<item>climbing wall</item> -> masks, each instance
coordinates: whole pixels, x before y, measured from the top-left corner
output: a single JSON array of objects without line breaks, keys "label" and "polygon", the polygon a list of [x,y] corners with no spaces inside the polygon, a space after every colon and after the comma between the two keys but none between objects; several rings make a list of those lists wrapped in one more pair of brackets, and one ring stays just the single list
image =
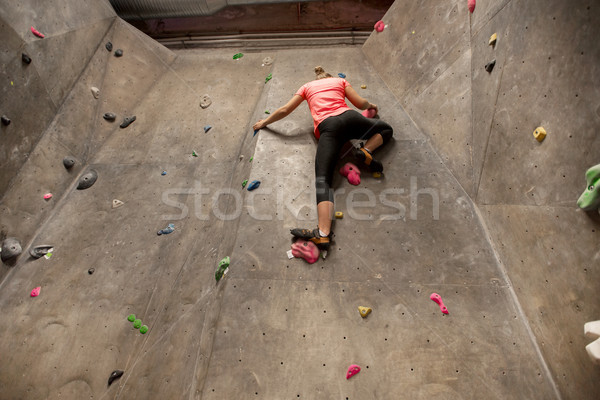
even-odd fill
[{"label": "climbing wall", "polygon": [[[311,78],[313,65],[323,64],[334,76],[341,71],[365,98],[379,102],[381,117],[396,128],[393,142],[379,153],[384,163],[385,177],[377,180],[364,171],[360,187],[354,187],[336,173],[336,211],[343,211],[344,218],[334,222],[335,242],[326,260],[310,265],[299,259],[286,259],[285,252],[290,246],[289,228],[315,226],[313,159],[315,149],[308,110],[304,104],[289,117],[258,132],[252,168],[245,177],[262,181],[260,188],[246,194],[237,237],[233,250],[229,277],[220,283],[224,288],[220,316],[216,326],[212,355],[202,394],[202,399],[243,398],[471,398],[553,397],[552,385],[548,382],[504,278],[469,197],[430,146],[423,134],[399,105],[358,49],[316,50],[276,52],[272,80],[266,85],[254,115],[255,120],[287,101],[298,87]],[[450,311],[445,316],[429,296],[439,292]],[[346,381],[345,372],[352,363],[362,367],[358,375]],[[365,320],[359,315],[358,306],[370,306],[374,310]],[[297,56],[305,61],[298,66]]]},{"label": "climbing wall", "polygon": [[[396,1],[383,20],[389,25],[385,31],[371,36],[363,50],[375,68],[423,131],[437,153],[476,202],[502,266],[510,280],[542,355],[563,398],[597,398],[600,394],[596,379],[599,369],[590,363],[584,347],[590,341],[583,337],[582,327],[585,322],[598,319],[600,305],[594,299],[599,288],[598,251],[600,220],[597,213],[577,210],[576,200],[585,188],[585,170],[599,162],[600,142],[595,131],[600,119],[599,73],[597,63],[600,53],[592,38],[597,37],[600,9],[594,1],[505,1],[478,1],[472,15],[467,9],[467,1],[405,3]],[[532,132],[541,125],[549,134],[543,142],[536,141]],[[494,60],[496,64],[491,72],[486,71],[485,65]],[[488,44],[493,33],[498,35],[495,45]],[[458,110],[470,110],[463,117]],[[419,28],[417,23],[426,24],[427,29]]]},{"label": "climbing wall", "polygon": [[[148,398],[241,399],[320,398],[364,399],[597,398],[596,370],[587,359],[582,329],[584,321],[597,319],[598,215],[578,211],[567,201],[580,193],[576,178],[599,152],[593,130],[596,78],[594,66],[571,75],[555,66],[540,77],[530,72],[536,64],[520,47],[522,23],[537,41],[540,35],[561,32],[550,21],[572,30],[579,25],[578,41],[591,47],[570,46],[571,57],[598,58],[590,22],[597,11],[590,3],[571,8],[552,2],[557,15],[549,15],[539,1],[480,2],[470,15],[464,1],[395,3],[385,17],[386,30],[373,34],[364,47],[246,52],[236,61],[231,50],[169,51],[115,16],[105,2],[40,2],[32,0],[15,6],[0,1],[3,41],[0,112],[13,120],[1,129],[7,170],[0,205],[2,236],[18,236],[25,251],[14,263],[1,265],[0,304],[6,323],[0,323],[0,352],[7,367],[0,372],[0,398]],[[336,209],[345,215],[334,224],[335,242],[327,257],[311,265],[288,257],[291,227],[315,227],[312,120],[305,103],[287,118],[253,135],[252,124],[285,103],[302,84],[312,79],[316,64],[335,75],[342,72],[361,95],[380,106],[380,117],[394,126],[394,140],[377,153],[386,171],[381,179],[363,171],[361,186],[352,186],[336,172]],[[576,100],[531,107],[517,96],[538,91],[552,79],[562,98],[578,87]],[[570,108],[576,106],[585,111],[573,136],[563,132]],[[31,245],[52,244],[53,256],[35,260],[27,255]],[[565,60],[567,44],[558,36],[548,58]],[[89,189],[76,190],[79,178],[93,169],[99,178]],[[227,275],[217,283],[214,269],[225,255],[232,259]],[[519,183],[531,170],[540,183],[528,193]],[[530,133],[540,123],[550,132],[544,143],[535,142]],[[448,307],[447,315],[429,297],[437,292]],[[132,313],[149,330],[144,334],[127,319]],[[361,372],[347,381],[346,372],[351,363],[361,366]],[[262,182],[252,193],[241,186],[244,180]],[[32,64],[23,66],[20,53],[29,47]],[[493,56],[498,62],[491,74],[481,69]],[[30,25],[47,34],[45,40],[31,36]],[[357,306],[370,306],[373,312],[363,320]],[[72,155],[76,165],[68,171],[61,162]],[[492,49],[486,39],[498,31],[498,44]],[[137,119],[124,129],[119,127],[125,116]],[[41,103],[33,119],[32,93]],[[109,386],[108,377],[117,370],[124,373]],[[508,158],[514,142],[520,145],[513,161]],[[118,115],[113,123],[102,118],[107,111]],[[567,169],[544,175],[555,163]],[[170,223],[172,233],[156,235]],[[36,286],[42,288],[37,298],[29,295]],[[90,88],[101,91],[96,100]]]}]

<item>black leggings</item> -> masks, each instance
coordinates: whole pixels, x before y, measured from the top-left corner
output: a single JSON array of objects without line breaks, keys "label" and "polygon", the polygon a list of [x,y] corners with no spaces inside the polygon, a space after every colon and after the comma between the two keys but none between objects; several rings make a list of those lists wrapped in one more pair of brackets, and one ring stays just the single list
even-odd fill
[{"label": "black leggings", "polygon": [[365,117],[355,110],[349,110],[337,116],[328,117],[318,125],[320,136],[316,153],[315,167],[316,179],[316,190],[317,204],[323,201],[329,201],[333,202],[333,191],[331,188],[335,169],[340,151],[345,143],[352,139],[362,139],[367,140],[377,133],[381,134],[384,144],[388,142],[393,134],[393,130],[390,125],[378,119],[371,119]]}]

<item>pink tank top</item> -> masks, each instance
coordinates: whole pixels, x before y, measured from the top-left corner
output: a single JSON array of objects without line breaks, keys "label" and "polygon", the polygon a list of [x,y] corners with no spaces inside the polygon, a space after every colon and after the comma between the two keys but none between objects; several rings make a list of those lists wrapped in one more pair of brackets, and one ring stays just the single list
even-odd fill
[{"label": "pink tank top", "polygon": [[352,109],[345,103],[345,88],[351,85],[345,79],[339,78],[325,78],[308,82],[295,93],[307,101],[310,111],[314,121],[314,133],[316,138],[319,139],[320,135],[318,131],[318,126],[322,121],[331,116],[335,116],[341,114],[346,111]]}]

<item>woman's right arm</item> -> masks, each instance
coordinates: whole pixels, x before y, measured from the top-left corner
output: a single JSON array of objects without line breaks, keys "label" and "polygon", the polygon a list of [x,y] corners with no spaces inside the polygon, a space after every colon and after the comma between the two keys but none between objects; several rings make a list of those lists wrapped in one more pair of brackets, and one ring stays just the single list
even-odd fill
[{"label": "woman's right arm", "polygon": [[346,96],[354,106],[361,110],[372,109],[378,110],[377,105],[371,103],[358,94],[351,86],[345,86],[345,92]]}]

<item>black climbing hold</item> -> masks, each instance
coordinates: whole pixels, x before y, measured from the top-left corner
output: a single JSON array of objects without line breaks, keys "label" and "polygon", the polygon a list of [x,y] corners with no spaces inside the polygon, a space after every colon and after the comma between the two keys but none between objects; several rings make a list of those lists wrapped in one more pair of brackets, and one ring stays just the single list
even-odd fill
[{"label": "black climbing hold", "polygon": [[90,268],[89,270],[88,268],[88,274],[92,275],[95,271],[95,270],[94,268]]},{"label": "black climbing hold", "polygon": [[124,371],[120,370],[114,370],[111,374],[108,379],[108,386],[110,386],[114,380],[118,379],[123,375]]},{"label": "black climbing hold", "polygon": [[136,116],[134,115],[135,116],[126,117],[123,121],[120,126],[120,128],[125,128],[127,127],[136,120]]},{"label": "black climbing hold", "polygon": [[75,163],[75,159],[73,157],[69,156],[68,156],[63,159],[63,164],[66,169],[69,169],[73,167]]},{"label": "black climbing hold", "polygon": [[491,73],[496,63],[496,62],[495,58],[494,60],[485,65],[485,70],[489,73]]},{"label": "black climbing hold", "polygon": [[116,120],[116,114],[109,112],[108,112],[103,115],[103,117],[104,119],[111,122]]},{"label": "black climbing hold", "polygon": [[117,49],[114,54],[116,58],[117,57],[121,57],[123,54],[123,50],[119,49]]},{"label": "black climbing hold", "polygon": [[22,61],[27,64],[30,64],[32,60],[31,59],[27,54],[23,53],[22,54]]},{"label": "black climbing hold", "polygon": [[11,122],[11,120],[7,117],[4,115],[0,117],[1,121],[3,125],[8,126]]},{"label": "black climbing hold", "polygon": [[32,247],[29,252],[32,257],[38,259],[44,256],[50,252],[54,246],[50,245],[40,245],[38,246]]},{"label": "black climbing hold", "polygon": [[113,48],[113,45],[110,41],[106,43],[105,46],[107,50],[107,51],[111,52]]},{"label": "black climbing hold", "polygon": [[0,254],[0,258],[4,261],[10,260],[15,258],[22,253],[22,248],[19,240],[13,237],[9,237],[3,241],[1,246],[2,250]]},{"label": "black climbing hold", "polygon": [[82,175],[79,181],[77,188],[78,190],[82,190],[86,189],[90,187],[94,184],[98,177],[97,171],[93,170],[89,170],[86,174]]}]

